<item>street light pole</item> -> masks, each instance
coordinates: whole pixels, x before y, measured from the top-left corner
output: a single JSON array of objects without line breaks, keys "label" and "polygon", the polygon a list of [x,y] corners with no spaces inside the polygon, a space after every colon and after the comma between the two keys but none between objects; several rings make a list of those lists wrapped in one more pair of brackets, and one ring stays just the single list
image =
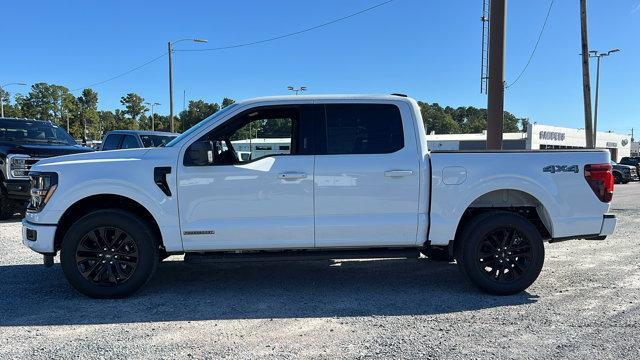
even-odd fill
[{"label": "street light pole", "polygon": [[170,108],[169,117],[170,125],[170,132],[174,132],[173,106],[173,96],[172,73],[172,43],[168,41],[168,50],[169,72],[169,86]]},{"label": "street light pole", "polygon": [[173,109],[173,95],[172,72],[172,59],[173,45],[180,42],[185,41],[192,41],[198,43],[205,43],[208,41],[205,39],[199,39],[197,38],[193,39],[189,38],[187,39],[183,39],[173,42],[168,42],[168,54],[169,76],[169,92],[170,102],[169,106],[170,110],[169,114],[170,130],[171,132],[175,132],[174,124]]},{"label": "street light pole", "polygon": [[599,88],[600,66],[601,57],[608,56],[613,53],[621,51],[618,49],[612,49],[605,53],[600,53],[599,51],[595,50],[589,52],[589,57],[597,59],[596,78],[595,104],[594,114],[593,135],[593,143],[594,149],[596,146],[597,132],[598,110]]},{"label": "street light pole", "polygon": [[152,131],[155,131],[155,125],[154,110],[154,106],[162,105],[160,103],[156,102],[153,103],[145,102],[145,104],[150,106],[151,108],[151,121]]},{"label": "street light pole", "polygon": [[22,86],[26,85],[25,83],[15,82],[11,83],[8,83],[0,86],[0,117],[4,118],[4,100],[2,97],[3,91],[4,93],[4,88],[11,85],[17,85]]}]

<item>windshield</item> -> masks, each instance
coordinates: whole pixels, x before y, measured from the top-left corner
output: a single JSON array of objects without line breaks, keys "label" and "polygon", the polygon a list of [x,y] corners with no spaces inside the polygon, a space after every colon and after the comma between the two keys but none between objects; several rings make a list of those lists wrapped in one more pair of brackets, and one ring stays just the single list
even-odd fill
[{"label": "windshield", "polygon": [[164,146],[172,140],[176,138],[176,135],[140,135],[140,138],[145,148],[154,147],[160,147]]},{"label": "windshield", "polygon": [[211,120],[212,120],[225,114],[237,106],[237,103],[234,103],[211,115],[210,117],[206,118],[190,128],[186,131],[165,145],[167,147],[171,147],[178,143],[183,139],[189,136],[195,132]]},{"label": "windshield", "polygon": [[75,140],[61,128],[51,123],[42,121],[36,121],[13,119],[0,119],[0,141],[12,142],[25,144],[34,143],[40,143],[66,145],[76,145]]}]

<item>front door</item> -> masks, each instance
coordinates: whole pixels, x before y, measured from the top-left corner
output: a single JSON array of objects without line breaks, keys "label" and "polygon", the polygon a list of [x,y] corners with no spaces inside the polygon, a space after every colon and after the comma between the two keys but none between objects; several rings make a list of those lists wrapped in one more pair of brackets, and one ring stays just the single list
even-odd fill
[{"label": "front door", "polygon": [[[183,163],[179,165],[178,179],[179,205],[183,244],[185,250],[215,250],[293,248],[310,248],[314,246],[313,189],[314,173],[314,158],[305,120],[305,106],[290,107],[262,107],[247,111],[222,124],[192,144],[185,154]],[[210,149],[208,156],[198,157],[197,149],[204,145]]]}]

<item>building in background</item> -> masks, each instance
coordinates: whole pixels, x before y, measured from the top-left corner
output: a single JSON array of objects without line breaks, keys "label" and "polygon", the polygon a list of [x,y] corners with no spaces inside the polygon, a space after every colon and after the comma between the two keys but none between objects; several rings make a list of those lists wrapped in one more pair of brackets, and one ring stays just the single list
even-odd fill
[{"label": "building in background", "polygon": [[633,141],[631,144],[631,151],[630,149],[631,156],[640,156],[640,142],[636,141]]},{"label": "building in background", "polygon": [[[529,124],[526,133],[504,133],[503,138],[503,150],[569,149],[586,148],[585,133],[583,129],[568,128],[535,124]],[[484,150],[486,146],[486,132],[478,134],[445,134],[441,135],[433,134],[427,135],[429,149],[433,151],[444,150]],[[630,136],[607,132],[597,132],[596,148],[601,149],[609,149],[612,160],[617,161],[623,157],[631,155],[631,145]]]}]

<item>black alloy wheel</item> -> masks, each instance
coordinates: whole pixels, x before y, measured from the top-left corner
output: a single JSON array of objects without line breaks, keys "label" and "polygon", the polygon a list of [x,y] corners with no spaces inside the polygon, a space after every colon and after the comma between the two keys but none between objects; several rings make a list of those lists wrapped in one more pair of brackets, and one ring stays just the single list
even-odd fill
[{"label": "black alloy wheel", "polygon": [[159,261],[159,245],[148,223],[136,215],[120,209],[105,209],[91,212],[74,222],[65,234],[61,244],[60,261],[62,269],[69,283],[78,291],[88,296],[96,298],[119,298],[129,296],[145,285],[153,275]]},{"label": "black alloy wheel", "polygon": [[456,238],[455,251],[456,260],[462,272],[472,283],[485,292],[498,295],[509,295],[518,293],[528,288],[538,278],[544,263],[544,244],[539,230],[527,219],[516,213],[505,211],[492,211],[477,215],[466,224],[461,234]]},{"label": "black alloy wheel", "polygon": [[478,253],[477,259],[478,265],[486,277],[491,280],[499,283],[516,281],[522,277],[531,265],[532,255],[532,247],[528,239],[518,232],[518,230],[512,227],[499,228],[485,235],[481,242]]},{"label": "black alloy wheel", "polygon": [[76,251],[75,258],[78,270],[84,278],[93,283],[105,286],[114,286],[127,281],[135,271],[138,264],[138,252],[136,244],[130,234],[118,228],[101,226],[93,229],[83,236],[78,245]]}]

